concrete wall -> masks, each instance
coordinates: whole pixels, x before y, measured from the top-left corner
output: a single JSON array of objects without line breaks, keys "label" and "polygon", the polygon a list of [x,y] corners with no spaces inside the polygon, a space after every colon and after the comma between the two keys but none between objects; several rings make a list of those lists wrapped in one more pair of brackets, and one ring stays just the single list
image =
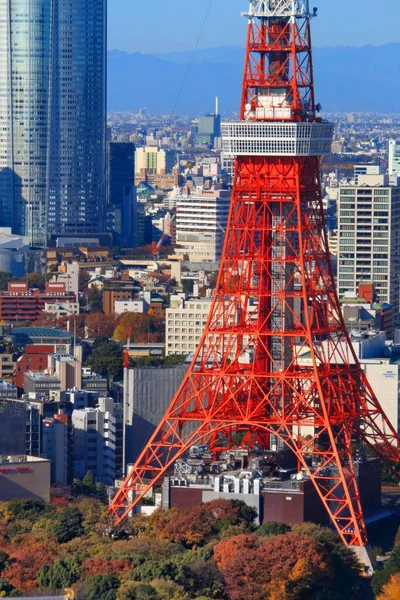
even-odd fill
[{"label": "concrete wall", "polygon": [[134,463],[138,455],[162,419],[186,373],[188,364],[167,368],[139,368],[127,369],[124,376],[124,402],[125,438],[124,442],[125,450],[125,464]]},{"label": "concrete wall", "polygon": [[0,463],[0,502],[7,501],[18,498],[30,498],[42,500],[49,503],[50,497],[50,461],[40,460],[42,461],[32,461],[21,463]]}]

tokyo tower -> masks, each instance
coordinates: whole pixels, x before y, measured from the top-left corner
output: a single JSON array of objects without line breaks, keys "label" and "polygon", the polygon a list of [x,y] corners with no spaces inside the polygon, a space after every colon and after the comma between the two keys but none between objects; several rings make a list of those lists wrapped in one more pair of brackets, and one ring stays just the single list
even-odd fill
[{"label": "tokyo tower", "polygon": [[400,461],[399,439],[365,377],[351,343],[342,316],[330,260],[322,201],[320,178],[321,155],[329,153],[335,127],[318,117],[321,107],[315,104],[310,25],[317,12],[309,9],[309,0],[251,0],[248,14],[248,28],[240,119],[222,124],[224,154],[235,158],[234,182],[228,223],[217,284],[207,324],[189,369],[166,414],[110,505],[117,523],[122,522],[151,487],[193,445],[206,444],[215,451],[234,447],[235,433],[241,432],[241,446],[269,448],[272,439],[288,447],[313,483],[324,506],[344,543],[362,549],[368,542],[351,447],[356,442],[369,445],[383,461]]}]

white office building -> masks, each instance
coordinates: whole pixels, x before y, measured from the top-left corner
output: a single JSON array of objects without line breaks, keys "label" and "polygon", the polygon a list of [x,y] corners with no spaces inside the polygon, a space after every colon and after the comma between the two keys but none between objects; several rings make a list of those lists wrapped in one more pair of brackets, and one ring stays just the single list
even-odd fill
[{"label": "white office building", "polygon": [[99,398],[99,407],[74,410],[72,414],[73,438],[73,463],[74,477],[83,478],[88,471],[92,471],[97,481],[102,482],[107,485],[113,485],[115,480],[116,440],[116,419],[111,408],[106,402],[109,398]]},{"label": "white office building", "polygon": [[356,291],[361,282],[374,282],[380,302],[391,302],[395,321],[400,311],[400,187],[388,186],[388,175],[361,175],[358,186],[350,185],[341,187],[338,206],[338,267],[337,284],[339,296],[343,297],[347,291]]},{"label": "white office building", "polygon": [[221,190],[200,190],[192,191],[185,187],[177,198],[176,237],[176,248],[178,253],[183,254],[192,262],[213,261],[220,261],[228,219],[231,195],[231,191]]}]

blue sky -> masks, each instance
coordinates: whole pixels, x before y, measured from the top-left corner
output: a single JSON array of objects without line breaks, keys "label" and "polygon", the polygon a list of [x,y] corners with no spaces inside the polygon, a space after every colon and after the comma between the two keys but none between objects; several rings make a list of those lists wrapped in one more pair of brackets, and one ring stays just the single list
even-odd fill
[{"label": "blue sky", "polygon": [[[108,27],[109,49],[116,48],[130,52],[140,51],[146,53],[192,50],[194,46],[209,5],[210,0],[108,0]],[[311,0],[313,6],[319,6],[319,17],[314,23],[313,33],[315,45],[319,46],[381,44],[400,41],[400,0],[315,0]],[[245,19],[238,15],[249,6],[246,0],[212,0],[212,8],[199,47],[203,48],[227,45],[244,45]]]}]

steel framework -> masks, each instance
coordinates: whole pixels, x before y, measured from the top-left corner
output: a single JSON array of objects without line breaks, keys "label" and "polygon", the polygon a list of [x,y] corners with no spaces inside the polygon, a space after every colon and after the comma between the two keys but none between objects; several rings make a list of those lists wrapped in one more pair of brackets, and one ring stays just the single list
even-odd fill
[{"label": "steel framework", "polygon": [[[319,119],[314,96],[310,27],[311,16],[307,0],[254,0],[250,3],[249,20],[240,124],[247,127],[253,123],[272,123],[280,132],[281,155],[257,153],[258,136],[241,151],[239,143],[235,148],[235,175],[230,214],[216,290],[206,327],[188,372],[162,421],[110,505],[118,523],[124,520],[144,495],[191,446],[206,442],[215,450],[234,446],[232,432],[245,432],[243,445],[269,447],[272,438],[290,448],[312,481],[343,542],[350,546],[366,546],[367,538],[352,454],[352,444],[357,441],[367,444],[384,460],[399,461],[398,438],[363,373],[345,327],[336,291],[329,254],[320,185],[320,157],[310,150],[307,156],[287,146],[288,128],[309,126],[312,138],[314,126],[320,129],[325,123]],[[327,132],[333,128],[325,122]]]}]

